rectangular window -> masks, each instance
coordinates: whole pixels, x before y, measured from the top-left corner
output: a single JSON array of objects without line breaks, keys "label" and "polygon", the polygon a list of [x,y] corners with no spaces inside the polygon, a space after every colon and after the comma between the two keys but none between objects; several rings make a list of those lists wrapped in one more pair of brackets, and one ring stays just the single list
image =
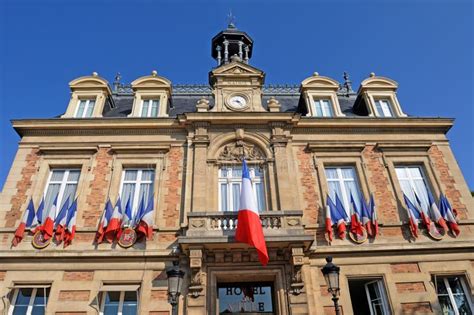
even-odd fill
[{"label": "rectangular window", "polygon": [[50,291],[50,287],[46,286],[40,287],[20,287],[13,290],[12,300],[8,313],[10,315],[41,315],[46,314],[46,310],[47,302],[49,295]]},{"label": "rectangular window", "polygon": [[219,309],[218,314],[243,314],[247,313],[254,314],[274,314],[273,287],[273,283],[246,283],[218,284],[218,301]]},{"label": "rectangular window", "polygon": [[373,278],[369,279],[349,279],[349,289],[352,306],[354,314],[387,315],[390,314],[390,311],[384,284],[382,279],[376,279]]},{"label": "rectangular window", "polygon": [[132,213],[134,217],[138,209],[140,201],[143,199],[144,205],[146,207],[148,201],[153,194],[154,184],[155,171],[152,169],[124,169],[122,176],[122,182],[121,186],[120,195],[122,205],[122,209],[125,210],[125,207],[129,199],[132,207]]},{"label": "rectangular window", "polygon": [[95,105],[95,100],[89,99],[85,99],[83,100],[79,100],[79,101],[76,112],[74,116],[76,118],[85,118],[92,117],[93,112]]},{"label": "rectangular window", "polygon": [[143,99],[140,117],[158,117],[159,113],[159,100],[155,99],[153,100],[149,99],[151,100],[144,100]]},{"label": "rectangular window", "polygon": [[357,175],[354,168],[355,167],[329,167],[325,168],[325,173],[327,180],[328,184],[329,194],[332,200],[336,203],[336,193],[339,198],[343,204],[347,215],[350,216],[350,197],[352,193],[355,203],[359,204],[360,200],[359,198],[360,192]]},{"label": "rectangular window", "polygon": [[[69,200],[69,206],[73,203],[76,193],[78,183],[80,175],[80,169],[52,169],[50,173],[44,195],[44,209],[50,209],[57,197],[57,201],[56,208],[58,212],[66,201]],[[44,213],[46,214],[46,210]]]},{"label": "rectangular window", "polygon": [[328,99],[314,99],[315,112],[314,110],[314,112],[316,117],[333,117],[333,113],[331,101]]},{"label": "rectangular window", "polygon": [[434,276],[438,298],[442,310],[442,314],[465,315],[473,315],[473,307],[472,302],[469,297],[469,292],[468,287],[464,278],[459,276]]},{"label": "rectangular window", "polygon": [[417,203],[415,196],[415,192],[420,200],[422,209],[429,209],[428,188],[427,183],[424,176],[421,166],[396,166],[396,171],[397,177],[401,187],[402,191],[409,199],[412,203],[416,205]]},{"label": "rectangular window", "polygon": [[391,109],[391,105],[389,101],[390,100],[382,99],[380,100],[376,100],[375,102],[376,116],[379,117],[393,117],[393,115]]},{"label": "rectangular window", "polygon": [[[242,166],[227,166],[219,168],[219,211],[238,211],[239,209],[241,184],[242,182]],[[264,183],[262,170],[257,167],[249,165],[249,170],[253,189],[256,199],[259,212],[264,211],[266,208]]]},{"label": "rectangular window", "polygon": [[100,315],[131,315],[138,314],[138,290],[130,291],[119,291],[117,288],[117,291],[113,290],[107,291],[102,292],[101,302],[100,307]]}]

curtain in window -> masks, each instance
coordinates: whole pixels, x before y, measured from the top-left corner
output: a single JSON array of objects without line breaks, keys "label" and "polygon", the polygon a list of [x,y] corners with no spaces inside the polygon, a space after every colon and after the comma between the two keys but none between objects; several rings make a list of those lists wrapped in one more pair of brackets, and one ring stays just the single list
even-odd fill
[{"label": "curtain in window", "polygon": [[58,195],[60,190],[61,184],[54,184],[50,183],[48,187],[47,192],[45,196],[44,208],[42,222],[44,222],[46,213],[51,207],[52,206],[54,201]]},{"label": "curtain in window", "polygon": [[229,211],[228,206],[228,200],[227,184],[220,184],[221,203],[221,211]]},{"label": "curtain in window", "polygon": [[89,102],[85,116],[86,117],[92,117],[93,111],[95,106],[95,102],[94,100],[90,100]]},{"label": "curtain in window", "polygon": [[80,100],[80,101],[78,105],[78,109],[76,115],[76,117],[80,117],[79,118],[83,116],[84,111],[86,103],[86,100]]},{"label": "curtain in window", "polygon": [[265,201],[264,188],[262,183],[256,183],[256,195],[257,199],[258,211],[260,212],[265,210]]},{"label": "curtain in window", "polygon": [[240,206],[240,184],[236,183],[238,184],[232,184],[232,191],[233,205],[232,210],[234,211],[238,211]]},{"label": "curtain in window", "polygon": [[153,117],[157,117],[158,115],[158,100],[153,100],[152,102],[151,115],[149,116]]},{"label": "curtain in window", "polygon": [[142,104],[142,108],[141,117],[147,117],[148,115],[149,102],[148,100],[144,100]]}]

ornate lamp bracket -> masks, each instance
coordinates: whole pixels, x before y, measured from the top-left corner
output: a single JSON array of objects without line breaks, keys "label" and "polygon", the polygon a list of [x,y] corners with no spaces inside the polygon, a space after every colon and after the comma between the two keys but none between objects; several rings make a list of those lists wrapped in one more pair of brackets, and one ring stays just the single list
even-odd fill
[{"label": "ornate lamp bracket", "polygon": [[302,277],[302,267],[304,263],[304,254],[303,247],[291,247],[291,258],[292,274],[291,279],[290,290],[293,295],[299,295],[303,289],[304,285]]},{"label": "ornate lamp bracket", "polygon": [[203,289],[203,283],[204,283],[203,279],[204,275],[202,271],[202,265],[203,259],[202,261],[203,252],[202,248],[190,248],[190,261],[191,277],[191,281],[189,289],[189,295],[194,298],[198,298],[200,296]]}]

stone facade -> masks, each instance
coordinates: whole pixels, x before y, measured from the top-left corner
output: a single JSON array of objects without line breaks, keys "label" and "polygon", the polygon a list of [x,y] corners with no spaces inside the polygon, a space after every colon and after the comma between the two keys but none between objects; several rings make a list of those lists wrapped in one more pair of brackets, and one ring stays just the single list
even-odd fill
[{"label": "stone facade", "polygon": [[[293,112],[280,109],[288,95],[277,95],[270,100],[271,108],[264,107],[263,73],[240,59],[222,64],[211,73],[211,95],[206,95],[207,101],[199,100],[196,107],[173,115],[172,110],[179,108],[181,94],[171,92],[170,82],[154,74],[136,80],[142,98],[155,93],[163,100],[174,102],[168,113],[160,113],[160,118],[144,118],[111,116],[107,119],[73,119],[74,109],[68,108],[68,118],[16,120],[12,124],[21,137],[18,151],[0,198],[0,294],[9,299],[16,286],[39,284],[50,287],[47,314],[97,314],[103,288],[109,285],[139,285],[139,314],[168,315],[166,270],[177,259],[186,274],[179,302],[179,314],[215,314],[218,310],[217,289],[221,283],[260,281],[273,283],[274,314],[334,314],[332,299],[320,270],[329,255],[341,267],[340,302],[343,315],[354,314],[349,283],[355,279],[381,279],[386,293],[388,312],[392,314],[441,314],[441,308],[433,282],[433,275],[455,275],[464,277],[471,299],[474,259],[474,204],[468,188],[449,146],[446,134],[453,122],[449,119],[408,117],[397,107],[398,117],[383,119],[371,116],[352,118],[339,109],[332,118],[307,117],[300,104]],[[51,244],[41,251],[31,247],[32,235],[28,231],[18,247],[11,247],[12,238],[30,198],[38,205],[43,196],[51,168],[69,168],[81,170],[76,192],[78,207],[76,235],[70,247]],[[154,170],[154,188],[153,237],[149,240],[140,240],[128,249],[106,243],[94,244],[95,233],[107,199],[116,200],[119,195],[124,169],[142,167]],[[264,186],[264,207],[261,217],[270,257],[269,266],[261,267],[254,249],[234,241],[236,213],[218,211],[223,198],[219,196],[219,168],[240,164],[242,155],[248,156],[248,163],[261,167]],[[347,237],[329,242],[325,234],[326,200],[329,188],[324,168],[347,164],[354,168],[362,195],[366,200],[373,194],[378,213],[380,234],[359,244]],[[394,166],[421,164],[430,188],[436,197],[443,192],[457,211],[461,233],[457,239],[449,233],[435,241],[424,230],[416,240],[410,235],[407,212]],[[111,91],[106,81],[95,75],[73,80],[71,107],[90,89],[100,97],[103,113],[94,112],[95,118],[107,115],[108,99],[119,104],[120,93]],[[354,108],[383,92],[395,98],[396,82],[373,76],[362,83],[359,96],[351,91]],[[342,97],[335,81],[316,74],[302,82],[303,103],[315,95],[328,95],[333,101]],[[241,108],[234,108],[236,95],[250,103]],[[130,114],[141,112],[135,99]]]}]

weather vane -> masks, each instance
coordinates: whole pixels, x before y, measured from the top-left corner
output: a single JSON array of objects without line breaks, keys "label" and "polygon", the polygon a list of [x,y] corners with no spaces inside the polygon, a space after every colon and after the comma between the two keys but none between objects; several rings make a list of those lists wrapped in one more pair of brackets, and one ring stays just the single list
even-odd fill
[{"label": "weather vane", "polygon": [[227,14],[228,26],[230,28],[235,28],[235,16],[233,15],[231,10],[230,9],[228,16]]}]

